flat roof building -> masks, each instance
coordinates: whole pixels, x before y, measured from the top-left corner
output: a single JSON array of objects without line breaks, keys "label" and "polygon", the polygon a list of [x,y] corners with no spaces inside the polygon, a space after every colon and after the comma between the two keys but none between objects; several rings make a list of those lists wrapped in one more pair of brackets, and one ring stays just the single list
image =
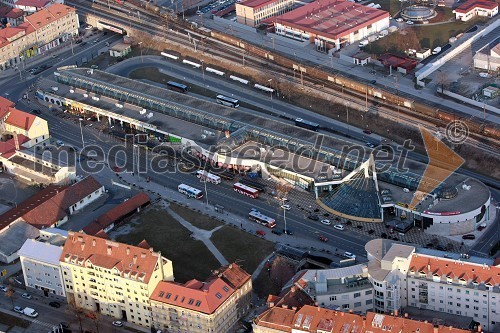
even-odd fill
[{"label": "flat roof building", "polygon": [[267,18],[282,14],[292,9],[294,4],[294,0],[247,0],[236,4],[235,3],[236,9],[237,22],[243,24],[254,27],[258,25]]},{"label": "flat roof building", "polygon": [[338,50],[345,45],[355,42],[377,33],[389,27],[389,13],[385,11],[357,4],[353,2],[340,0],[339,1],[319,0],[310,3],[279,16],[274,19],[276,33],[293,39],[312,43],[314,42],[319,50],[326,51],[331,49]]}]

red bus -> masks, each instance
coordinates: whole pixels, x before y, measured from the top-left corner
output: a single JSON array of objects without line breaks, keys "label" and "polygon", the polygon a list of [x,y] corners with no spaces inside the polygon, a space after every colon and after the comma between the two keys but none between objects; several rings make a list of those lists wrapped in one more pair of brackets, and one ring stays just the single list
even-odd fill
[{"label": "red bus", "polygon": [[259,192],[258,190],[240,183],[235,183],[233,186],[234,191],[244,195],[248,196],[252,198],[257,198],[259,194]]}]

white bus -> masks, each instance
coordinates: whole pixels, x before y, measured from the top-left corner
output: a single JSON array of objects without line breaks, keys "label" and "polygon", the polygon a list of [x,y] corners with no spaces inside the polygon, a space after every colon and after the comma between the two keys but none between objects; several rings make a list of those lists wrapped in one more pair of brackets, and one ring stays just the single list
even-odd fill
[{"label": "white bus", "polygon": [[203,170],[198,170],[196,173],[198,178],[199,178],[202,180],[207,181],[214,184],[220,184],[221,182],[221,177],[218,176]]},{"label": "white bus", "polygon": [[185,195],[189,198],[201,199],[203,197],[203,193],[202,191],[192,187],[185,184],[180,184],[178,187],[178,192],[179,192]]},{"label": "white bus", "polygon": [[249,214],[249,220],[253,221],[260,224],[272,229],[276,226],[276,224],[275,219],[274,219],[263,214],[256,210],[252,210]]},{"label": "white bus", "polygon": [[222,95],[217,95],[216,100],[218,104],[220,104],[231,107],[236,108],[240,107],[239,106],[239,100],[235,99]]}]

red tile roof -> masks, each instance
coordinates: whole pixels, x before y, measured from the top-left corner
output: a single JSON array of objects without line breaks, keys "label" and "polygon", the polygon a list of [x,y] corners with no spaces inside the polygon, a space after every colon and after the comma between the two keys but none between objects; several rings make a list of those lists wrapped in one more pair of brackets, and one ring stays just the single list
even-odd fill
[{"label": "red tile roof", "polygon": [[238,4],[245,6],[256,9],[272,3],[277,2],[277,0],[247,0],[240,3]]},{"label": "red tile roof", "polygon": [[40,229],[49,227],[66,216],[69,208],[90,194],[102,187],[91,175],[81,181],[70,186],[50,186],[44,189],[7,212],[0,216],[1,223],[0,228],[2,229],[20,217],[26,222]]},{"label": "red tile roof", "polygon": [[366,317],[359,315],[331,310],[307,305],[299,309],[294,309],[279,307],[270,308],[256,318],[253,322],[258,326],[273,329],[279,332],[290,332],[294,329],[303,332],[323,332],[340,333],[344,332],[359,333],[385,333],[389,332],[410,333],[416,332],[425,333],[465,333],[470,331],[449,327],[439,326],[435,332],[433,324],[409,319],[405,318],[368,312]]},{"label": "red tile roof", "polygon": [[[4,156],[5,154],[14,152],[16,151],[15,140],[14,138],[13,138],[6,141],[0,141],[0,155]],[[21,134],[17,134],[18,142],[20,146],[30,140],[27,136]]]},{"label": "red tile roof", "polygon": [[146,249],[147,249],[151,248],[150,244],[144,239],[136,246]]},{"label": "red tile roof", "polygon": [[19,0],[14,4],[17,6],[35,7],[35,8],[39,9],[44,7],[52,1],[49,0]]},{"label": "red tile roof", "polygon": [[35,115],[31,114],[12,108],[6,120],[6,123],[12,126],[19,127],[17,128],[21,128],[24,130],[29,130],[37,117]]},{"label": "red tile roof", "polygon": [[242,287],[247,281],[251,279],[251,275],[249,274],[238,265],[233,263],[222,267],[214,272],[213,277],[217,277],[221,278],[233,288],[238,289]]},{"label": "red tile roof", "polygon": [[40,29],[49,24],[66,15],[71,12],[75,12],[76,9],[63,4],[56,3],[47,8],[44,8],[30,15],[25,18],[25,23],[29,24],[36,29]]},{"label": "red tile roof", "polygon": [[[35,209],[44,202],[49,201],[61,191],[65,189],[68,186],[62,186],[50,185],[29,198],[21,203],[17,205],[17,207],[11,209],[0,216],[0,230],[4,229],[7,226],[18,219],[23,217],[26,214]],[[55,214],[57,219],[59,212],[58,208],[53,212],[45,212],[46,216]]]},{"label": "red tile roof", "polygon": [[291,11],[273,18],[266,19],[269,22],[275,22],[282,25],[302,30],[317,35],[326,37],[335,40],[340,38],[378,21],[389,17],[389,13],[385,11],[368,7],[348,1],[340,0],[335,1],[327,0],[317,0]]},{"label": "red tile roof", "polygon": [[109,239],[109,238],[108,234],[101,229],[102,230],[100,230],[93,236],[105,239]]},{"label": "red tile roof", "polygon": [[495,1],[475,0],[469,0],[462,4],[454,10],[459,13],[467,13],[476,8],[481,8],[489,10],[494,10],[492,9],[498,8],[498,3],[494,2]]},{"label": "red tile roof", "polygon": [[58,193],[50,199],[40,204],[35,208],[23,215],[23,220],[32,225],[40,229],[52,226],[56,222],[65,217],[68,213],[69,208],[96,191],[103,186],[91,176],[87,176],[86,178],[66,188]]},{"label": "red tile roof", "polygon": [[116,242],[101,238],[87,235],[70,231],[61,256],[60,261],[71,263],[73,259],[77,260],[72,264],[83,266],[87,260],[91,262],[95,265],[107,268],[116,268],[122,277],[143,282],[148,283],[160,259],[160,255],[156,252],[138,247]]},{"label": "red tile roof", "polygon": [[113,208],[99,217],[98,217],[96,221],[103,229],[114,223],[124,217],[136,210],[136,209],[145,205],[149,203],[150,199],[148,195],[144,192],[140,192],[140,193]]},{"label": "red tile roof", "polygon": [[444,279],[448,277],[453,279],[457,282],[461,281],[466,284],[473,283],[484,284],[489,283],[495,286],[500,285],[500,267],[476,264],[469,262],[458,261],[450,259],[424,255],[420,254],[413,254],[409,267],[409,274],[417,274],[424,273],[428,278],[432,278],[434,274]]},{"label": "red tile roof", "polygon": [[21,9],[15,8],[14,8],[6,14],[5,15],[6,18],[18,18],[23,16],[24,14],[24,13]]},{"label": "red tile roof", "polygon": [[[15,105],[15,103],[3,97],[0,97],[0,120],[2,119],[10,112],[10,108],[13,108]],[[2,29],[0,32],[1,32],[6,29]]]},{"label": "red tile roof", "polygon": [[183,285],[173,282],[167,282],[163,281],[158,284],[150,298],[152,300],[171,305],[196,311],[207,314],[212,314],[236,291],[219,277],[208,282],[201,282],[196,280],[192,280]]},{"label": "red tile roof", "polygon": [[103,228],[96,222],[94,221],[90,223],[82,229],[83,232],[88,235],[93,235],[97,236],[97,234],[101,231],[105,232],[104,231]]}]

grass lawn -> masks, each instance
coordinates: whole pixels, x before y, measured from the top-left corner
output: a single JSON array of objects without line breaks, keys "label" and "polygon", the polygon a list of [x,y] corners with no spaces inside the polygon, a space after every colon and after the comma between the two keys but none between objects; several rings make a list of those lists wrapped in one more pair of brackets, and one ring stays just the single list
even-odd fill
[{"label": "grass lawn", "polygon": [[[164,89],[167,88],[166,83],[169,81],[174,81],[188,86],[191,93],[198,95],[204,96],[215,99],[217,92],[208,89],[204,87],[192,84],[188,82],[184,82],[178,78],[170,76],[160,72],[157,68],[151,67],[145,67],[133,71],[128,75],[132,79],[136,79],[140,80],[145,79],[165,85]],[[269,113],[269,111],[257,107],[251,104],[244,102],[240,101],[240,106],[248,109],[252,109],[258,111],[258,112]]]},{"label": "grass lawn", "polygon": [[224,225],[224,223],[218,221],[206,215],[204,215],[191,209],[184,207],[174,203],[171,203],[170,206],[171,209],[193,225],[198,228],[206,230],[211,230],[219,226]]},{"label": "grass lawn", "polygon": [[229,226],[225,226],[214,233],[213,232],[211,239],[214,244],[229,262],[236,262],[242,266],[250,275],[257,267],[274,249],[274,243],[260,238],[248,233]]},{"label": "grass lawn", "polygon": [[211,274],[211,271],[220,267],[219,263],[216,259],[201,241],[193,240],[190,236],[190,232],[186,229],[176,220],[163,210],[157,209],[152,209],[145,212],[133,226],[134,230],[130,233],[125,235],[119,235],[116,241],[136,245],[145,238],[149,244],[153,247],[155,251],[161,251],[162,255],[173,261],[174,273],[175,280],[178,282],[185,282],[193,278],[204,280]]},{"label": "grass lawn", "polygon": [[25,328],[29,327],[30,323],[29,321],[16,317],[6,313],[0,312],[0,323],[7,325],[11,327],[17,326],[20,327]]},{"label": "grass lawn", "polygon": [[382,7],[379,9],[384,10],[389,12],[391,16],[393,16],[399,12],[401,8],[401,4],[403,4],[398,0],[380,0],[375,2],[373,2],[378,4]]}]

